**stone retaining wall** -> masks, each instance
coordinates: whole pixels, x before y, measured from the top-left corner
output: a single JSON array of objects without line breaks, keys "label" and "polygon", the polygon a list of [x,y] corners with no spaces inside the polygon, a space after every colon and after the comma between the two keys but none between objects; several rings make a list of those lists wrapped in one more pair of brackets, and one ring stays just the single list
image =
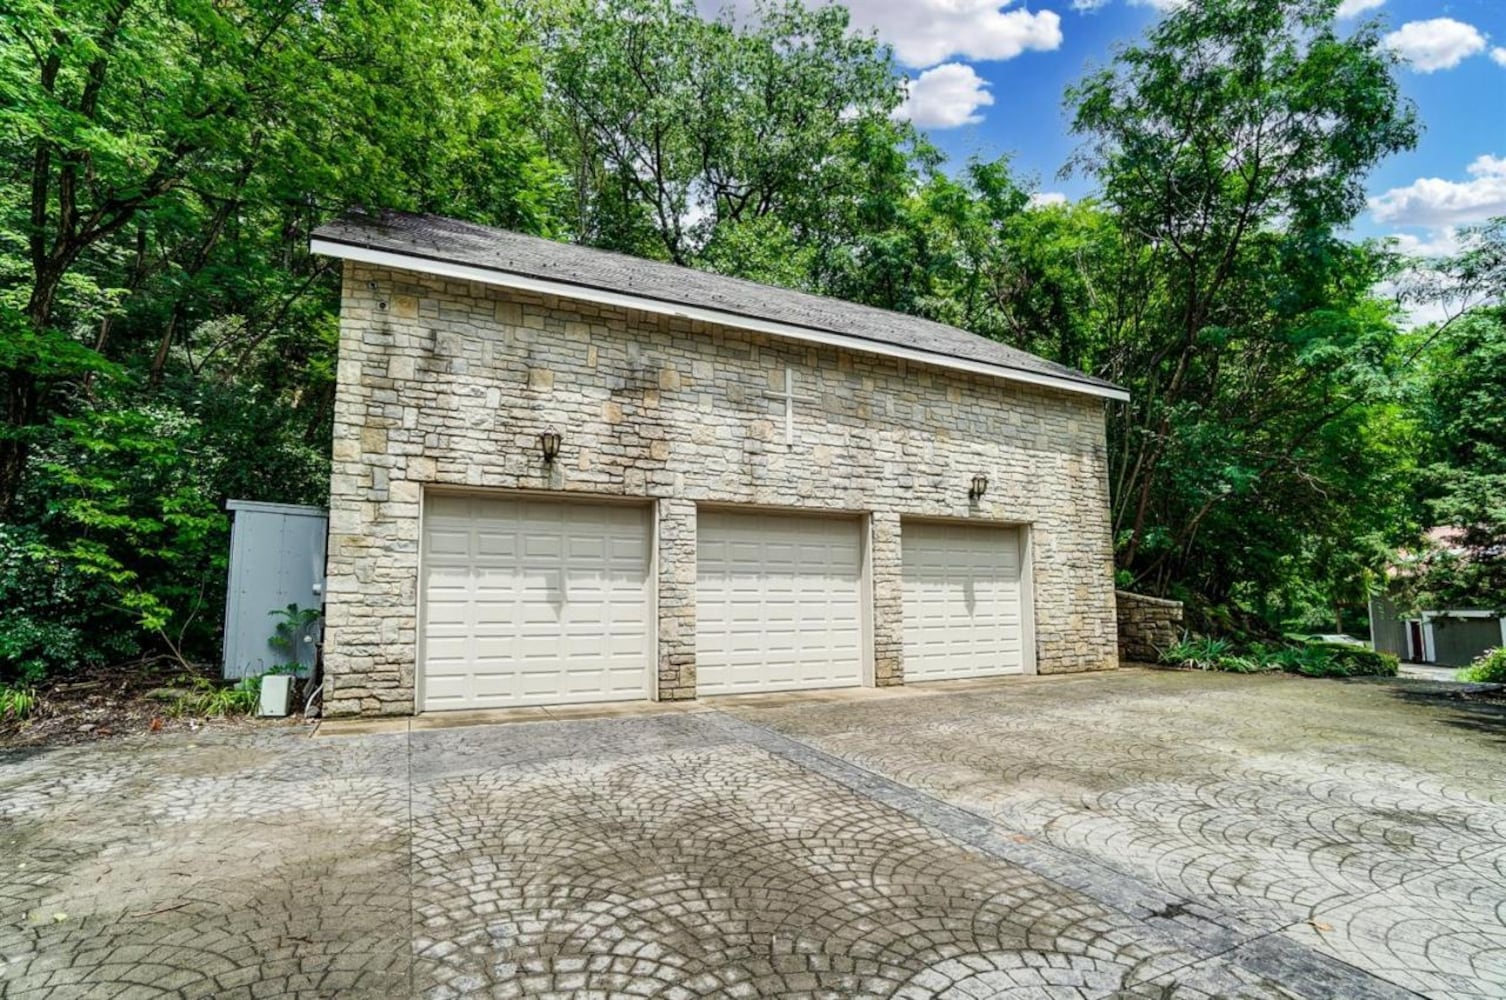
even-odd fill
[{"label": "stone retaining wall", "polygon": [[1124,591],[1116,591],[1119,654],[1122,661],[1154,663],[1159,660],[1161,651],[1180,640],[1183,628],[1183,606],[1181,602],[1156,598]]}]

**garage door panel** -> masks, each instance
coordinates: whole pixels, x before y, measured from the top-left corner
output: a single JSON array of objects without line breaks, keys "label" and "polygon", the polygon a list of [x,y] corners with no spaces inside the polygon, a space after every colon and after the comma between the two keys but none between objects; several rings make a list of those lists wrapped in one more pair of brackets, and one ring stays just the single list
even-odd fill
[{"label": "garage door panel", "polygon": [[649,513],[645,507],[534,499],[431,497],[426,500],[425,535],[423,709],[478,708],[646,697],[652,648],[649,579],[651,545]]},{"label": "garage door panel", "polygon": [[927,680],[1019,674],[1024,670],[1023,599],[1020,532],[1017,528],[904,522],[901,533],[904,651],[906,680]]},{"label": "garage door panel", "polygon": [[861,530],[857,519],[703,511],[697,522],[697,681],[700,694],[717,694],[859,685],[862,677],[861,578]]},{"label": "garage door panel", "polygon": [[454,529],[431,529],[429,553],[432,558],[441,559],[448,557],[463,558],[468,555],[470,546],[470,536],[463,531]]}]

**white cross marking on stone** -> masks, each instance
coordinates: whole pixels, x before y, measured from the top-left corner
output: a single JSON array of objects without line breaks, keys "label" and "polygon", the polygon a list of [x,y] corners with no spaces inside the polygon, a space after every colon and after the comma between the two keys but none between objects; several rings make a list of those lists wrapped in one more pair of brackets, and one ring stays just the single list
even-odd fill
[{"label": "white cross marking on stone", "polygon": [[819,399],[815,397],[797,395],[794,390],[794,368],[785,367],[784,390],[782,394],[770,393],[765,394],[766,398],[782,400],[784,404],[785,440],[786,445],[792,445],[794,440],[794,407],[796,402],[818,403]]}]

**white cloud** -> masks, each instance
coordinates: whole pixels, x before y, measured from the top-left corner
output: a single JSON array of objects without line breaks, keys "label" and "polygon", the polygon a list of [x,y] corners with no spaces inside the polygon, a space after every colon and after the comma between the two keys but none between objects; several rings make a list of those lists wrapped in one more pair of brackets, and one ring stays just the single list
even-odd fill
[{"label": "white cloud", "polygon": [[969,66],[961,63],[946,63],[925,71],[908,83],[905,100],[895,112],[897,118],[909,120],[919,127],[932,128],[950,128],[982,121],[978,109],[994,104],[993,96],[987,91],[988,83]]},{"label": "white cloud", "polygon": [[[844,0],[854,29],[875,32],[880,40],[894,47],[897,58],[908,67],[930,67],[956,56],[972,60],[1000,60],[1013,58],[1027,51],[1054,51],[1063,43],[1059,14],[1048,10],[1032,11],[1016,7],[1016,0]],[[698,7],[704,15],[713,16],[729,5],[725,0],[698,0]],[[747,17],[754,9],[753,0],[732,0],[729,7],[740,17]]]},{"label": "white cloud", "polygon": [[1453,181],[1440,178],[1421,178],[1406,186],[1392,189],[1371,199],[1370,208],[1376,219],[1385,223],[1407,226],[1439,227],[1482,222],[1492,217],[1506,214],[1506,158],[1486,154],[1479,157],[1468,166],[1469,181]]},{"label": "white cloud", "polygon": [[1130,3],[1135,6],[1144,6],[1153,8],[1164,13],[1184,6],[1189,0],[1130,0]]},{"label": "white cloud", "polygon": [[1036,208],[1068,204],[1068,197],[1062,192],[1035,192],[1030,195],[1029,205]]},{"label": "white cloud", "polygon": [[1506,67],[1506,47],[1498,47],[1491,48],[1490,54],[1490,58],[1499,65]]},{"label": "white cloud", "polygon": [[1442,228],[1429,231],[1423,236],[1406,233],[1394,233],[1390,237],[1399,253],[1414,257],[1442,257],[1451,256],[1459,252],[1460,246],[1457,227],[1447,226]]},{"label": "white cloud", "polygon": [[1387,281],[1375,285],[1372,290],[1379,298],[1393,300],[1400,307],[1399,324],[1403,330],[1410,330],[1446,321],[1457,311],[1457,307],[1442,299],[1428,298],[1419,298],[1414,294],[1416,274],[1409,273],[1400,281]]},{"label": "white cloud", "polygon": [[1457,66],[1462,60],[1483,50],[1487,44],[1484,37],[1474,26],[1449,18],[1436,18],[1431,20],[1410,22],[1383,37],[1385,44],[1409,62],[1417,72],[1428,73]]},{"label": "white cloud", "polygon": [[[1488,295],[1450,278],[1429,266],[1432,261],[1422,260],[1415,266],[1406,268],[1395,278],[1376,286],[1375,292],[1385,298],[1394,298],[1401,308],[1401,322],[1405,329],[1444,322],[1489,299]],[[1390,236],[1396,250],[1414,258],[1437,258],[1454,256],[1478,244],[1453,226],[1429,230],[1425,235],[1397,233]],[[1506,169],[1506,162],[1496,160],[1499,165]]]},{"label": "white cloud", "polygon": [[1090,12],[1099,10],[1112,1],[1110,0],[1073,0],[1071,5],[1074,10],[1082,12]]},{"label": "white cloud", "polygon": [[1343,0],[1337,9],[1336,16],[1341,19],[1356,17],[1365,12],[1382,6],[1386,0]]}]

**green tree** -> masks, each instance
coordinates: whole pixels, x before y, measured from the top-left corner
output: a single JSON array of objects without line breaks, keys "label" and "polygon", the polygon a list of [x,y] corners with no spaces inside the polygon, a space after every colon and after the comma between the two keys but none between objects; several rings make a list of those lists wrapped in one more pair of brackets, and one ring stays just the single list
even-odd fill
[{"label": "green tree", "polygon": [[[1426,454],[1430,460],[1421,484],[1428,526],[1444,529],[1448,537],[1441,550],[1429,554],[1412,584],[1414,603],[1429,607],[1506,607],[1506,306],[1495,304],[1474,308],[1442,332],[1425,334],[1430,337],[1422,368],[1418,405],[1424,420]],[[1472,248],[1455,266],[1470,266],[1467,258],[1478,259],[1493,249],[1488,246]],[[1497,239],[1503,228],[1492,227]]]},{"label": "green tree", "polygon": [[1364,176],[1383,157],[1416,143],[1416,112],[1398,93],[1394,61],[1371,24],[1341,36],[1334,28],[1335,0],[1197,0],[1160,19],[1143,42],[1121,49],[1111,67],[1091,74],[1068,92],[1074,131],[1086,141],[1074,165],[1097,178],[1135,266],[1135,280],[1118,291],[1132,300],[1114,311],[1134,318],[1134,350],[1115,359],[1115,375],[1135,394],[1113,431],[1114,524],[1125,578],[1157,592],[1185,589],[1215,604],[1233,596],[1235,583],[1262,589],[1279,578],[1279,566],[1336,497],[1364,496],[1364,483],[1345,483],[1365,463],[1351,425],[1392,391],[1395,329],[1390,314],[1369,298],[1368,289],[1385,274],[1385,255],[1345,244],[1335,236],[1364,207]]},{"label": "green tree", "polygon": [[691,0],[585,0],[564,6],[548,38],[549,143],[556,157],[569,166],[574,196],[573,235],[579,241],[659,259],[793,284],[818,285],[829,257],[851,234],[904,196],[911,182],[911,147],[919,144],[912,128],[891,118],[903,95],[889,53],[868,36],[851,31],[845,8],[835,5],[806,7],[794,2],[762,3],[745,22],[702,18]]},{"label": "green tree", "polygon": [[104,359],[142,346],[119,343],[123,318],[152,328],[147,380],[161,382],[170,356],[204,319],[237,315],[244,322],[218,328],[235,343],[199,350],[240,351],[288,320],[299,299],[316,290],[328,297],[331,277],[304,253],[308,228],[329,212],[356,203],[443,210],[535,229],[545,226],[551,202],[547,164],[529,127],[540,85],[521,19],[459,1],[306,4],[267,0],[228,5],[202,0],[100,0],[67,4],[30,0],[5,11],[0,64],[0,151],[5,165],[0,223],[0,306],[7,343],[0,364],[6,407],[0,434],[0,512],[11,512],[24,477],[29,449],[85,373],[110,371]]},{"label": "green tree", "polygon": [[[77,633],[119,634],[144,625],[154,644],[209,652],[221,579],[226,496],[318,502],[326,491],[338,288],[338,270],[308,254],[308,234],[323,218],[356,205],[435,211],[548,233],[565,188],[536,131],[542,92],[535,24],[517,8],[458,0],[337,0],[316,4],[262,0],[227,5],[209,0],[24,0],[0,12],[0,389],[0,518],[14,528],[4,598],[42,602],[42,617]],[[53,631],[29,629],[0,661],[65,664],[80,648]],[[65,616],[43,578],[49,571],[83,579],[68,591],[85,602]]]}]

